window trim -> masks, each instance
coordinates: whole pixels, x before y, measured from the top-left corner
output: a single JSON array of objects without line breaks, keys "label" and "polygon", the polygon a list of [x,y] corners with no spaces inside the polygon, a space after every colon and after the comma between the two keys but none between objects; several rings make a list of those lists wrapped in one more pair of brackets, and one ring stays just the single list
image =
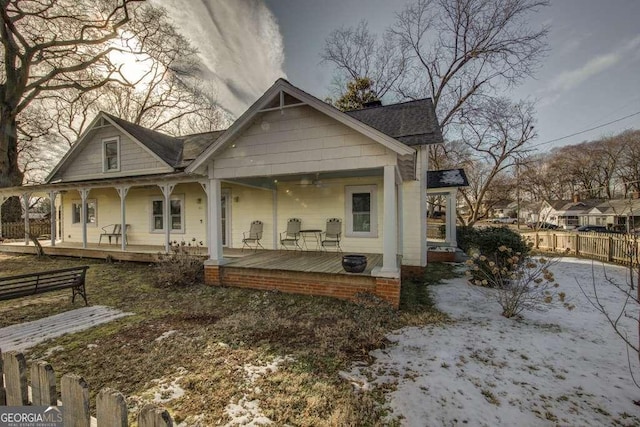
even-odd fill
[{"label": "window trim", "polygon": [[[377,185],[373,184],[371,185],[345,186],[345,216],[346,220],[345,225],[345,237],[371,238],[378,238],[378,216],[377,193],[378,192]],[[353,193],[370,193],[370,232],[359,232],[353,230]]]},{"label": "window trim", "polygon": [[[82,226],[82,221],[75,222],[74,214],[75,206],[78,205],[82,209],[82,199],[72,199],[71,202],[71,226]],[[88,214],[88,206],[90,203],[94,203],[95,217],[95,222],[86,222],[87,226],[97,227],[98,223],[98,212],[97,199],[93,198],[89,198],[91,199],[86,199],[87,209]],[[82,216],[82,213],[79,214]]]},{"label": "window trim", "polygon": [[[181,210],[180,214],[181,220],[181,229],[172,229],[169,231],[173,234],[186,234],[186,226],[185,221],[186,217],[185,212],[186,207],[185,204],[185,198],[184,194],[180,194],[176,195],[172,195],[169,200],[179,200],[181,204]],[[149,232],[155,234],[165,234],[165,228],[159,229],[155,229],[154,226],[153,201],[161,201],[164,205],[165,198],[162,196],[154,196],[149,199]]]},{"label": "window trim", "polygon": [[[109,137],[111,138],[106,138],[102,140],[102,167],[104,173],[119,172],[121,169],[121,146],[119,137]],[[116,146],[117,154],[116,153],[117,161],[117,168],[113,169],[107,169],[107,161],[106,150],[107,144],[115,142]]]}]

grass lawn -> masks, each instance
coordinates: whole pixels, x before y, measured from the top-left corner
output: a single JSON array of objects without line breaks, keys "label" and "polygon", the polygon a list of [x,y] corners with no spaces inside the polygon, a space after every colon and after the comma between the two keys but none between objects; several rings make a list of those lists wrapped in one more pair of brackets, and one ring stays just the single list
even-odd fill
[{"label": "grass lawn", "polygon": [[[90,304],[108,306],[136,314],[89,330],[61,337],[34,347],[27,354],[28,360],[44,359],[51,363],[58,374],[73,373],[81,375],[89,382],[93,395],[104,387],[113,387],[128,396],[130,407],[154,399],[167,408],[177,422],[186,421],[188,425],[209,425],[228,422],[237,414],[251,415],[253,399],[259,401],[259,412],[278,425],[376,425],[389,422],[382,403],[386,389],[380,388],[363,393],[354,391],[351,385],[340,377],[339,372],[357,361],[370,362],[369,351],[387,346],[385,334],[402,326],[446,322],[448,318],[436,310],[425,286],[453,276],[451,267],[432,263],[425,277],[403,282],[401,308],[398,312],[385,307],[351,303],[334,299],[199,285],[183,288],[159,288],[152,285],[154,266],[131,263],[106,263],[102,261],[0,255],[0,275],[10,275],[88,264],[87,293]],[[37,319],[80,307],[70,303],[70,290],[0,303],[0,327]]]}]

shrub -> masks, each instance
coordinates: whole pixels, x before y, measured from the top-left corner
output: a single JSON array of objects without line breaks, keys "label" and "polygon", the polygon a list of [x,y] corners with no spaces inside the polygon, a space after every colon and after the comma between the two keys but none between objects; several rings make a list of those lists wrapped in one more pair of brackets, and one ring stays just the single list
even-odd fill
[{"label": "shrub", "polygon": [[204,279],[204,269],[202,259],[194,255],[191,247],[185,245],[184,242],[180,243],[174,242],[171,247],[171,252],[168,254],[159,254],[159,260],[155,269],[154,285],[160,287],[184,287],[202,283]]},{"label": "shrub", "polygon": [[505,246],[501,246],[498,251],[506,255],[504,265],[498,266],[494,261],[490,261],[483,255],[476,255],[467,261],[470,268],[467,272],[467,276],[471,276],[470,283],[477,286],[493,288],[490,292],[502,308],[502,316],[509,318],[515,316],[526,310],[543,310],[553,303],[560,302],[569,310],[574,307],[565,301],[565,293],[557,291],[558,285],[549,267],[556,262],[543,258],[534,258],[517,254]]},{"label": "shrub", "polygon": [[[480,270],[472,270],[473,279],[485,280],[485,275],[490,275],[493,269],[488,266],[489,261],[495,263],[499,268],[506,267],[508,259],[515,255],[521,258],[526,258],[530,251],[530,245],[522,239],[521,235],[505,227],[489,227],[485,228],[463,227],[458,228],[458,244],[461,249],[470,256],[479,256],[482,254],[481,258],[476,257],[476,264]],[[502,248],[509,248],[510,251],[500,250]]]}]

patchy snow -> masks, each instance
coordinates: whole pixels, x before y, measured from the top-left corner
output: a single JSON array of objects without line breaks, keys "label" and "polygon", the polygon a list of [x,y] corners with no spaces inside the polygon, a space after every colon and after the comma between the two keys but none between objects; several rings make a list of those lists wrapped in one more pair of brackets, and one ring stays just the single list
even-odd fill
[{"label": "patchy snow", "polygon": [[161,334],[159,337],[155,338],[155,341],[158,342],[162,341],[167,338],[177,333],[177,331],[175,330],[170,330]]},{"label": "patchy snow", "polygon": [[[625,268],[582,260],[566,258],[552,268],[561,287],[575,307],[572,312],[557,306],[545,312],[525,312],[520,320],[506,319],[499,315],[501,309],[486,292],[467,284],[463,277],[432,288],[438,307],[455,319],[454,323],[442,326],[412,327],[404,328],[389,336],[395,344],[386,349],[373,351],[376,362],[370,367],[355,366],[351,372],[342,374],[357,388],[368,389],[372,384],[391,383],[397,387],[386,397],[394,415],[402,417],[404,426],[441,425],[507,426],[574,425],[588,426],[640,424],[640,408],[632,402],[640,397],[640,389],[635,387],[630,377],[626,350],[620,338],[615,335],[603,316],[592,307],[576,283],[576,279],[592,295],[592,264],[599,295],[608,308],[621,307],[622,295],[604,279],[604,274],[621,284],[625,284]],[[637,340],[637,327],[631,319],[624,318],[625,326]],[[638,372],[638,358],[631,356],[634,372]]]},{"label": "patchy snow", "polygon": [[157,384],[157,385],[143,394],[153,393],[152,401],[155,403],[165,403],[179,398],[185,395],[185,391],[178,383],[188,371],[183,367],[177,367],[177,376],[173,377],[173,380],[169,383],[167,379],[155,379],[151,381]]},{"label": "patchy snow", "polygon": [[100,324],[106,323],[134,313],[127,313],[109,307],[97,305],[72,310],[34,321],[22,323],[0,328],[0,349],[5,352],[11,350],[22,351],[52,338],[84,330]]},{"label": "patchy snow", "polygon": [[[260,408],[260,402],[258,399],[250,400],[246,392],[236,403],[232,402],[227,405],[225,412],[232,420],[225,426],[235,426],[239,425],[248,426],[253,426],[268,425],[273,423],[270,419],[263,414]],[[278,368],[281,364],[293,361],[294,359],[288,355],[283,357],[278,356],[269,363],[259,365],[247,364],[242,367],[244,371],[247,384],[247,392],[252,392],[259,395],[261,391],[258,387],[252,387],[255,382],[260,378],[272,372],[276,372]]]}]

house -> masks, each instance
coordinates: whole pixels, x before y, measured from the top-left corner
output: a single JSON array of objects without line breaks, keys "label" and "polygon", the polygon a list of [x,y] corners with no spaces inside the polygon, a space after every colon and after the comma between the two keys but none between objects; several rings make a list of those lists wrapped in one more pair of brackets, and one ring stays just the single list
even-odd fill
[{"label": "house", "polygon": [[582,200],[575,198],[571,200],[563,200],[544,202],[540,212],[540,219],[554,224],[565,229],[573,229],[585,225],[594,225],[603,226],[620,231],[633,230],[640,226],[640,199],[615,199],[611,200],[591,199]]},{"label": "house", "polygon": [[[202,243],[208,250],[205,273],[207,283],[235,285],[231,259],[223,252],[229,248],[241,248],[243,236],[252,221],[259,220],[264,224],[262,246],[273,250],[280,249],[280,233],[286,229],[288,218],[300,218],[304,230],[324,230],[327,218],[342,218],[342,251],[381,255],[381,264],[368,273],[373,293],[398,305],[401,267],[407,271],[424,267],[427,259],[426,225],[427,147],[443,142],[431,99],[426,99],[347,112],[342,112],[280,78],[240,117],[226,130],[177,138],[147,129],[102,112],[52,171],[45,184],[0,189],[0,202],[10,196],[20,195],[27,206],[29,198],[36,193],[49,195],[52,207],[51,247],[74,243],[88,249],[99,242],[104,227],[120,224],[127,236],[118,242],[123,253],[132,245],[160,245],[169,251],[172,240]],[[336,290],[345,278],[328,274],[321,279],[326,286]],[[296,291],[281,285],[284,279],[265,280],[264,287]],[[302,289],[307,282],[320,279],[299,274],[295,279]]]}]

